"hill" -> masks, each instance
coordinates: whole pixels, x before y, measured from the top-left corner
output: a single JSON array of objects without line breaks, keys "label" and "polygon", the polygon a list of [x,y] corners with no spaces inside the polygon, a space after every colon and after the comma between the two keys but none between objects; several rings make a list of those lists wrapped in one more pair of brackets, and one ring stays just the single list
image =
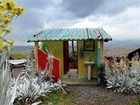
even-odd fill
[{"label": "hill", "polygon": [[23,52],[27,53],[32,51],[33,49],[34,51],[34,46],[13,46],[11,50],[11,53],[17,53],[22,52],[25,53]]},{"label": "hill", "polygon": [[106,43],[105,44],[105,48],[108,48],[106,49],[111,48],[139,48],[140,46],[140,41],[138,40],[114,40],[110,41]]},{"label": "hill", "polygon": [[[112,49],[119,48],[140,48],[140,41],[138,40],[114,40],[110,41],[106,43],[105,44],[105,49],[111,49],[114,48]],[[13,46],[11,52],[12,53],[19,52],[23,52],[27,53],[32,51],[33,49],[34,51],[34,46]]]}]

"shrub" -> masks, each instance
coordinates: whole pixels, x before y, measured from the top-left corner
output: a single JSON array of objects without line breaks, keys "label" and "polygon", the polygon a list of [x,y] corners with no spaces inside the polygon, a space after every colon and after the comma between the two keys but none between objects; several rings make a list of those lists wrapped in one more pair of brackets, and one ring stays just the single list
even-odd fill
[{"label": "shrub", "polygon": [[[127,65],[129,64],[124,64],[124,66],[122,67],[117,66],[115,62],[112,67],[112,69],[109,69],[109,68],[107,65],[105,69],[106,69],[105,75],[106,75],[107,84],[107,88],[113,90],[115,92],[117,92],[129,94],[140,94],[140,65],[137,63],[136,65],[136,63],[131,66]],[[136,62],[138,62],[138,61],[136,58]]]},{"label": "shrub", "polygon": [[98,65],[98,68],[97,75],[100,82],[100,84],[105,85],[106,84],[105,71],[105,64],[102,64]]},{"label": "shrub", "polygon": [[20,74],[19,75],[16,94],[16,98],[15,103],[23,103],[27,102],[27,103],[31,104],[37,101],[39,97],[44,96],[53,91],[62,90],[64,92],[66,91],[63,89],[63,85],[60,80],[56,83],[53,83],[51,79],[52,77],[51,73],[53,68],[52,66],[53,62],[51,62],[53,58],[51,57],[53,56],[49,57],[50,62],[50,66],[48,71],[46,68],[45,72],[38,72],[37,76],[36,73],[33,72],[34,68],[34,66],[31,60],[27,60],[26,70],[24,71]]},{"label": "shrub", "polygon": [[17,81],[15,81],[13,85],[11,82],[10,71],[8,63],[6,59],[7,53],[5,52],[6,53],[1,53],[0,58],[0,104],[3,105],[12,105],[16,96]]}]

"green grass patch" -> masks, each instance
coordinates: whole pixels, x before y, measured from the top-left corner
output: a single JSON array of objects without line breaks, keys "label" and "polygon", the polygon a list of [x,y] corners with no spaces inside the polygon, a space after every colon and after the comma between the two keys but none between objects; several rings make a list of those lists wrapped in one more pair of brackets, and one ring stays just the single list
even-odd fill
[{"label": "green grass patch", "polygon": [[43,97],[41,97],[41,99],[43,103],[43,105],[48,105],[48,103],[52,104],[53,105],[76,105],[76,101],[74,97],[70,94],[69,93],[65,94],[63,92],[59,91],[54,91],[56,92],[52,92]]},{"label": "green grass patch", "polygon": [[135,99],[132,103],[131,105],[140,105],[140,99]]}]

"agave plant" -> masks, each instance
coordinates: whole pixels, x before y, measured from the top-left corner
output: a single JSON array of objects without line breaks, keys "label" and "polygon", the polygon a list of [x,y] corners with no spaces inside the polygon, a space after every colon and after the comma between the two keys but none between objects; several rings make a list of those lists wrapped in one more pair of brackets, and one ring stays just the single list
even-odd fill
[{"label": "agave plant", "polygon": [[17,89],[17,97],[20,101],[21,99],[24,100],[25,102],[28,101],[26,102],[31,102],[32,103],[36,101],[36,99],[44,94],[44,92],[41,88],[39,84],[37,82],[37,78],[29,78],[26,77],[22,78],[18,84]]},{"label": "agave plant", "polygon": [[126,66],[125,66],[122,68],[118,68],[114,66],[112,70],[110,70],[106,65],[106,71],[107,87],[108,89],[112,89],[114,92],[127,93],[133,93],[131,94],[135,93],[136,95],[136,93],[140,94],[140,69],[139,65],[137,65],[133,64],[132,67]]},{"label": "agave plant", "polygon": [[39,97],[46,95],[46,93],[49,93],[55,90],[55,91],[60,89],[64,91],[65,91],[62,86],[61,81],[56,82],[58,83],[53,83],[51,79],[52,77],[52,72],[51,74],[53,67],[53,63],[52,56],[49,56],[49,63],[50,61],[49,71],[46,67],[45,72],[38,72],[37,76],[36,73],[33,72],[33,63],[30,63],[33,61],[27,60],[27,62],[26,69],[20,74],[19,75],[16,95],[16,99],[17,103],[19,101],[27,102],[31,103],[36,102]]},{"label": "agave plant", "polygon": [[10,82],[11,81],[10,72],[9,66],[6,58],[7,54],[7,52],[3,52],[2,54],[1,52],[0,59],[0,101],[1,105],[12,105],[15,99],[16,95],[17,81],[15,81],[15,84],[11,85]]},{"label": "agave plant", "polygon": [[34,72],[32,71],[34,71],[34,67],[33,62],[29,59],[27,59],[27,62],[25,70],[23,70],[23,72],[19,74],[19,76],[17,88],[16,97],[16,101],[21,101],[28,102],[32,103],[36,101],[36,99],[44,94],[44,92],[41,88],[37,81],[38,79],[38,78],[34,76]]},{"label": "agave plant", "polygon": [[54,91],[58,90],[62,90],[64,94],[65,93],[66,95],[66,92],[64,88],[62,88],[67,86],[64,84],[62,84],[61,80],[57,80],[59,81],[56,83],[51,84],[51,88],[52,86],[51,90],[56,90]]}]

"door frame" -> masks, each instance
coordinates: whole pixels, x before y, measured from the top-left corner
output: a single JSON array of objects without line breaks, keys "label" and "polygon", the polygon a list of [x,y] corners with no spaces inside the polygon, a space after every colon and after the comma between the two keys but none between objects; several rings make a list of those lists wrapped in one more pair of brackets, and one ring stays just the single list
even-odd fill
[{"label": "door frame", "polygon": [[[63,68],[64,66],[63,74],[65,75],[69,70],[69,41],[71,40],[64,40],[63,43]],[[78,73],[78,51],[79,53],[78,48],[78,42],[76,39],[77,43],[76,42],[77,46],[77,69],[76,67],[77,71],[77,75]]]},{"label": "door frame", "polygon": [[63,63],[64,69],[63,73],[66,74],[69,70],[69,52],[68,45],[68,41],[66,40],[67,41],[63,41]]}]

